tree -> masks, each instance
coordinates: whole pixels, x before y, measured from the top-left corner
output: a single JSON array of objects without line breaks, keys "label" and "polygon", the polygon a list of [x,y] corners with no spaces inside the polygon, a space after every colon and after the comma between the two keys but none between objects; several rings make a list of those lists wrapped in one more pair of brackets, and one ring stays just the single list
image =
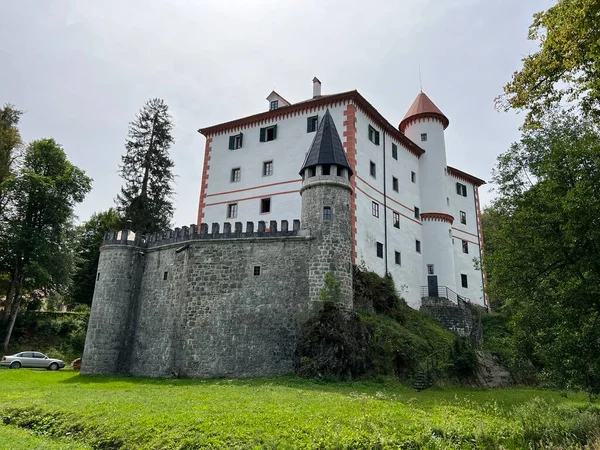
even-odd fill
[{"label": "tree", "polygon": [[585,114],[600,120],[600,25],[600,0],[558,0],[556,4],[547,10],[534,15],[534,20],[529,29],[528,39],[541,42],[539,51],[523,58],[523,68],[513,74],[512,79],[504,88],[504,95],[497,98],[497,108],[507,110],[512,108],[520,110],[529,109],[525,123],[525,127],[535,126],[548,112],[565,101],[574,106],[580,106]]},{"label": "tree", "polygon": [[167,106],[162,99],[152,99],[146,103],[129,127],[128,138],[126,142],[126,153],[122,158],[122,164],[120,168],[120,175],[125,181],[125,186],[121,188],[121,192],[117,199],[118,209],[124,220],[131,220],[134,231],[145,233],[151,233],[168,229],[173,213],[173,207],[171,198],[173,194],[172,184],[174,177],[171,170],[175,164],[169,157],[168,151],[174,140],[171,135],[173,124]]},{"label": "tree", "polygon": [[592,121],[563,113],[546,118],[539,129],[525,131],[520,142],[513,144],[507,152],[499,156],[494,178],[499,187],[499,197],[494,204],[494,226],[486,229],[486,264],[491,275],[489,288],[492,296],[506,301],[504,309],[510,315],[518,347],[539,367],[548,379],[561,386],[583,388],[594,394],[600,393],[600,132]]},{"label": "tree", "polygon": [[21,305],[24,288],[35,289],[58,290],[68,285],[71,271],[72,252],[69,245],[68,234],[74,206],[83,200],[85,195],[91,189],[91,181],[84,172],[70,163],[61,147],[52,139],[42,139],[29,144],[24,154],[22,167],[9,187],[14,203],[6,220],[7,230],[0,244],[0,250],[10,262],[10,283],[6,297],[5,306],[0,322],[5,328],[4,350],[7,349],[14,324]]},{"label": "tree", "polygon": [[77,261],[70,295],[72,304],[82,304],[91,305],[93,296],[100,253],[100,249],[105,233],[115,229],[119,226],[120,218],[115,209],[111,208],[109,210],[91,215],[89,220],[82,225],[76,228],[76,245]]},{"label": "tree", "polygon": [[7,104],[0,110],[0,220],[2,219],[7,199],[6,192],[8,183],[13,174],[14,164],[17,156],[17,152],[22,143],[20,134],[17,127],[22,111],[17,110],[13,105]]}]

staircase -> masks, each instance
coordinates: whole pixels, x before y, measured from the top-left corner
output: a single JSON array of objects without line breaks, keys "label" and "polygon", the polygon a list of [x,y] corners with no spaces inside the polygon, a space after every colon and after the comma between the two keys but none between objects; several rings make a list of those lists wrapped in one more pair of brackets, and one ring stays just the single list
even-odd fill
[{"label": "staircase", "polygon": [[443,365],[447,364],[448,356],[448,350],[444,348],[436,351],[427,356],[418,366],[413,376],[413,386],[417,391],[421,391],[430,387],[434,384],[438,370]]}]

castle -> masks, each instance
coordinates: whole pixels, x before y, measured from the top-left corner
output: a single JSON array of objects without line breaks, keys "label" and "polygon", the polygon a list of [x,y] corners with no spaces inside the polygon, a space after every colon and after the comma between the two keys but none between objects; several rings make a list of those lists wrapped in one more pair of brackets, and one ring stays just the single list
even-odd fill
[{"label": "castle", "polygon": [[357,91],[322,95],[320,80],[313,78],[313,98],[292,104],[276,92],[271,92],[267,99],[268,111],[198,130],[206,137],[204,164],[197,224],[239,220],[255,222],[273,217],[290,221],[301,216],[301,198],[298,194],[302,184],[298,171],[325,111],[329,111],[340,134],[353,175],[351,182],[353,190],[350,207],[352,234],[352,263],[364,266],[382,276],[389,272],[407,303],[414,308],[420,308],[422,298],[440,291],[450,292],[480,306],[489,306],[485,291],[485,274],[473,260],[482,261],[482,237],[478,189],[485,181],[447,165],[444,133],[450,121],[425,93],[419,93],[397,127],[391,124]]},{"label": "castle", "polygon": [[[270,111],[200,130],[207,138],[197,226],[183,227],[161,234],[141,236],[127,230],[106,234],[101,252],[81,371],[90,374],[128,373],[139,376],[218,377],[274,376],[293,372],[298,329],[318,308],[326,274],[330,273],[341,283],[340,307],[352,309],[352,264],[362,263],[381,274],[390,273],[411,305],[419,308],[422,298],[441,297],[458,302],[472,294],[471,302],[485,306],[484,277],[473,265],[468,243],[480,258],[481,236],[477,188],[483,181],[446,165],[443,133],[449,119],[421,92],[396,130],[356,91],[322,97],[319,80],[315,79],[313,99],[293,105],[274,92],[268,97]],[[455,215],[460,217],[460,227],[453,225]],[[419,136],[421,146],[413,142]],[[264,220],[273,216],[281,220]]]}]

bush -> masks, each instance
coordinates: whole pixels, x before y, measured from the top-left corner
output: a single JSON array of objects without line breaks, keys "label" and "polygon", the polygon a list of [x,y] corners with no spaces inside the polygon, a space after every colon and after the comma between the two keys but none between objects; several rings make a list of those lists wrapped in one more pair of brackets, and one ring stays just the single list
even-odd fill
[{"label": "bush", "polygon": [[342,311],[337,304],[326,300],[317,314],[306,322],[301,331],[296,352],[296,372],[298,376],[334,379],[349,379],[358,377],[365,372],[366,335],[364,327],[355,313]]}]

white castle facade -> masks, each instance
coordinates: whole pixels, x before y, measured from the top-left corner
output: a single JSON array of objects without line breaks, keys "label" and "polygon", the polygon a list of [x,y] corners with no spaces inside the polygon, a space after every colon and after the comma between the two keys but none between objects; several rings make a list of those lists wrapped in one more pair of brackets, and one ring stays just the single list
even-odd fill
[{"label": "white castle facade", "polygon": [[352,263],[365,266],[381,275],[388,273],[392,276],[400,293],[412,307],[419,308],[422,297],[439,296],[455,300],[457,296],[484,307],[489,306],[485,290],[485,271],[481,269],[483,235],[481,228],[478,189],[485,181],[447,165],[444,132],[450,121],[422,91],[397,127],[391,124],[357,90],[321,96],[321,82],[314,78],[312,99],[292,104],[274,91],[267,97],[269,109],[264,112],[198,130],[206,137],[204,164],[197,223],[250,222],[297,219],[301,217],[301,195],[302,178],[299,173],[323,115],[328,109],[340,135],[352,173],[351,182],[353,190],[350,207],[352,232]]}]

